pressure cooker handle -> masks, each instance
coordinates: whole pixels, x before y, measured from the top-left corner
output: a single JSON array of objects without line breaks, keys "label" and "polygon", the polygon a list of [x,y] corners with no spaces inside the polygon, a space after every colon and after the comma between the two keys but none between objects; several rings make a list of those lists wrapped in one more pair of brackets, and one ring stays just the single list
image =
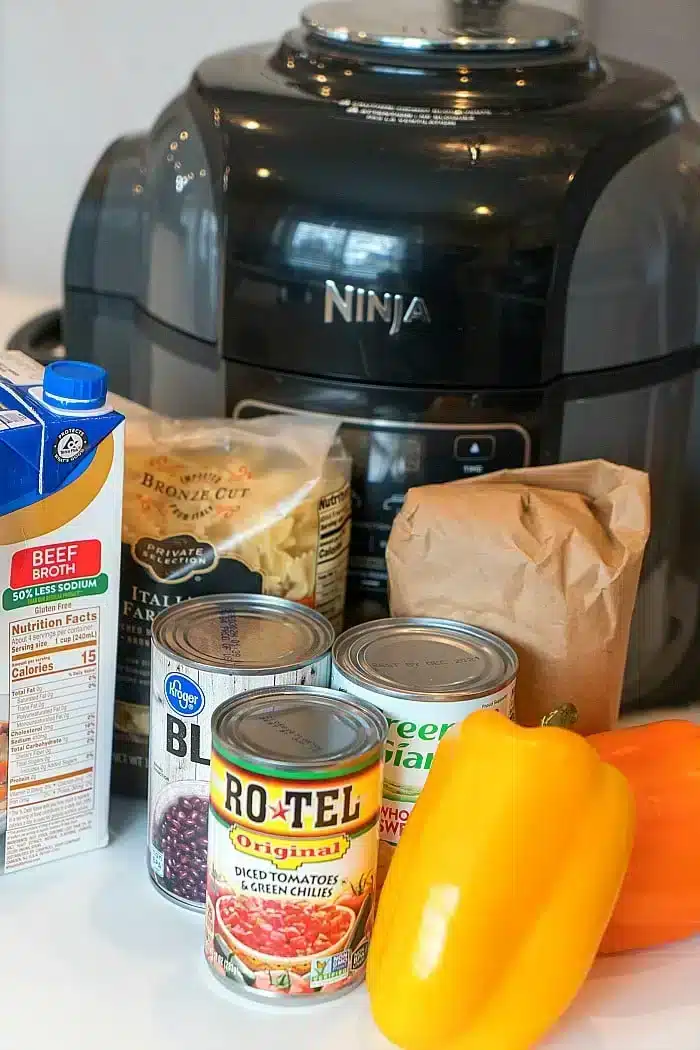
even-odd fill
[{"label": "pressure cooker handle", "polygon": [[7,341],[7,349],[20,351],[42,364],[47,364],[51,361],[65,356],[65,350],[62,343],[62,331],[61,312],[57,308],[40,314],[32,318],[13,333]]}]

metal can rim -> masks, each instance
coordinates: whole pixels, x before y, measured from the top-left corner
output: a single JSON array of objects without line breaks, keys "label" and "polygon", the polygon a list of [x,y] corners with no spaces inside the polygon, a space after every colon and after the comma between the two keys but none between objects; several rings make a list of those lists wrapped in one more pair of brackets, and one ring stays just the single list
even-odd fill
[{"label": "metal can rim", "polygon": [[[392,696],[406,701],[457,703],[486,697],[509,687],[517,678],[519,663],[516,651],[506,640],[486,629],[462,622],[435,617],[395,617],[371,621],[351,628],[337,637],[332,648],[332,666],[335,671],[353,685],[370,690],[381,696]],[[492,645],[504,657],[507,669],[502,678],[483,688],[466,688],[462,690],[410,690],[398,685],[389,687],[373,680],[359,668],[355,668],[349,658],[349,647],[359,638],[374,631],[408,628],[406,627],[445,629],[479,639]]]},{"label": "metal can rim", "polygon": [[[298,780],[326,779],[333,770],[340,776],[358,773],[372,766],[382,755],[389,728],[387,718],[379,708],[357,697],[325,687],[290,685],[286,686],[280,684],[252,690],[233,697],[219,705],[213,714],[211,726],[212,750],[228,761],[249,772],[278,775],[281,779]],[[240,709],[253,701],[272,700],[276,696],[292,696],[301,698],[325,700],[334,706],[364,716],[366,726],[371,724],[376,739],[345,761],[336,757],[321,759],[267,759],[249,752],[241,754],[235,744],[225,739],[221,731],[222,722],[231,711]]]},{"label": "metal can rim", "polygon": [[[186,600],[159,613],[154,619],[151,631],[152,646],[160,652],[176,661],[203,672],[251,677],[292,672],[307,667],[326,656],[330,651],[336,636],[335,628],[325,616],[317,610],[290,600],[272,595],[242,593],[230,595],[206,595]],[[287,612],[296,620],[314,624],[319,630],[321,636],[317,650],[303,659],[283,664],[272,664],[264,666],[221,664],[196,660],[162,639],[163,630],[187,610],[192,611],[217,602],[244,606],[258,604],[263,608]]]}]

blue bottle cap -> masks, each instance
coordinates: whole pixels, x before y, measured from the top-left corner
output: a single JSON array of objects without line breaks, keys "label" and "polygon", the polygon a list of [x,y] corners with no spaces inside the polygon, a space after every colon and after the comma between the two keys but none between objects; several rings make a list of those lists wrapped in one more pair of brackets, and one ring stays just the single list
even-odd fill
[{"label": "blue bottle cap", "polygon": [[108,386],[108,377],[106,371],[100,366],[83,362],[64,361],[52,362],[45,368],[43,380],[43,398],[46,404],[68,411],[88,411],[98,409],[105,405]]}]

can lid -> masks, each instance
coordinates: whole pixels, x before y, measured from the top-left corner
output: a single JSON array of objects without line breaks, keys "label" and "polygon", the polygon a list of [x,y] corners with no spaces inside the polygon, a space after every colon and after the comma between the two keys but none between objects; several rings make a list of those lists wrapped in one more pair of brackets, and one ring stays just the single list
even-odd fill
[{"label": "can lid", "polygon": [[456,622],[430,618],[395,618],[375,621],[353,628],[338,639],[333,647],[333,661],[338,672],[357,684],[384,694],[414,699],[451,701],[485,696],[507,686],[516,676],[518,664],[517,655],[508,643],[484,629]]},{"label": "can lid", "polygon": [[378,709],[346,694],[327,689],[298,686],[273,686],[236,697],[220,706],[213,715],[212,732],[214,748],[236,765],[254,772],[268,772],[285,779],[313,780],[343,775],[366,768],[380,757],[388,732],[387,720]]},{"label": "can lid", "polygon": [[211,670],[250,675],[286,672],[301,668],[321,657],[331,648],[335,633],[331,624],[319,613],[299,604],[272,596],[243,594],[228,596],[214,596],[192,599],[166,610],[157,616],[153,623],[152,636],[156,647],[200,670]]},{"label": "can lid", "polygon": [[48,365],[44,371],[43,382],[43,400],[49,405],[63,410],[90,411],[102,408],[106,402],[108,382],[107,373],[102,367],[86,362],[62,360]]}]

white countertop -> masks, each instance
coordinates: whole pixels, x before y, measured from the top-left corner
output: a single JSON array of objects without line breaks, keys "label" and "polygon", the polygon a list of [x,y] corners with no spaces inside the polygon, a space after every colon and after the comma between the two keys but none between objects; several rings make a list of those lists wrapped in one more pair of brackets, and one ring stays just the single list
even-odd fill
[{"label": "white countertop", "polygon": [[[349,1050],[386,1050],[390,1046],[373,1027],[364,988],[334,1003],[291,1008],[252,1004],[224,990],[209,974],[202,953],[202,919],[168,902],[151,885],[145,868],[145,805],[116,800],[113,807],[113,841],[107,849],[6,877],[0,896],[0,985],[3,1005],[0,1050],[124,1050],[125,1044],[140,1050],[190,1050],[201,1047],[230,1047],[243,1050]],[[658,950],[600,959],[571,1011],[538,1050],[700,1050],[700,938]],[[0,290],[0,344],[27,316],[52,306],[50,300]]]},{"label": "white countertop", "polygon": [[[116,800],[113,806],[113,841],[107,849],[6,877],[0,893],[0,980],[4,1006],[0,1046],[5,1050],[123,1050],[126,1044],[141,1050],[178,1050],[231,1046],[240,1050],[345,1050],[388,1050],[389,1046],[372,1024],[363,987],[334,1003],[290,1008],[251,1003],[224,989],[209,973],[202,953],[202,919],[163,898],[151,885],[145,866],[145,805]],[[697,1050],[700,1045],[700,939],[649,952],[600,960],[568,1016],[542,1045],[539,1050]]]}]

